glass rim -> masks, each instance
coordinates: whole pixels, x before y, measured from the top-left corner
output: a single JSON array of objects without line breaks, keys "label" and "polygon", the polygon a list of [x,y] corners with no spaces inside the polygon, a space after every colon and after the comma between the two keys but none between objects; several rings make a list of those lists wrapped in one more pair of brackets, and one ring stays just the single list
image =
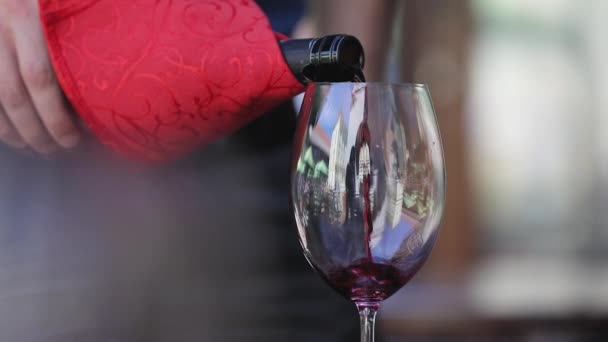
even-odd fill
[{"label": "glass rim", "polygon": [[307,87],[313,85],[328,86],[344,84],[355,84],[376,86],[387,87],[393,87],[416,88],[421,88],[428,89],[428,85],[425,83],[401,82],[392,82],[374,81],[369,82],[312,82],[308,83]]}]

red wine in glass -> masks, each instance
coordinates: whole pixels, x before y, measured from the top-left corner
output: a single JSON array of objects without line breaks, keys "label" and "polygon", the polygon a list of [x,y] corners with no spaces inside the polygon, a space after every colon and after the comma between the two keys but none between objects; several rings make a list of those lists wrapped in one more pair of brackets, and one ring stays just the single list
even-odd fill
[{"label": "red wine in glass", "polygon": [[415,270],[403,270],[396,266],[389,264],[371,262],[368,260],[362,260],[344,268],[338,268],[328,274],[326,280],[332,288],[348,299],[356,303],[360,302],[370,304],[379,303],[386,299],[403,287],[415,273]]},{"label": "red wine in glass", "polygon": [[[445,175],[440,137],[428,89],[425,85],[353,82],[309,84],[305,93],[296,133],[291,168],[291,200],[300,240],[306,258],[322,278],[339,293],[356,304],[360,312],[362,341],[373,341],[373,330],[375,314],[381,302],[403,287],[417,272],[429,255],[436,237],[444,205]],[[351,72],[351,81],[358,81],[365,78]]]}]

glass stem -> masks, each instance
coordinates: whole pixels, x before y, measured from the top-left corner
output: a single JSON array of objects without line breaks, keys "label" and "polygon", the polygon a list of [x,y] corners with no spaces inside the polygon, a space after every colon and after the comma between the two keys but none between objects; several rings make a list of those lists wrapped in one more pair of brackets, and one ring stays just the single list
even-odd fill
[{"label": "glass stem", "polygon": [[369,304],[357,304],[358,309],[360,318],[361,338],[361,342],[374,342],[374,334],[375,320],[378,308],[378,304]]}]

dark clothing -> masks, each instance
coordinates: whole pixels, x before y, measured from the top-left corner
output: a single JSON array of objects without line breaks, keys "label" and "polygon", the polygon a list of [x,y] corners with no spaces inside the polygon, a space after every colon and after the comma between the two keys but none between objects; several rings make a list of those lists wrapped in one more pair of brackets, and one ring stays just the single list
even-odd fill
[{"label": "dark clothing", "polygon": [[289,35],[297,22],[304,14],[306,6],[306,1],[302,0],[258,0],[257,3],[267,15],[274,30],[281,33]]},{"label": "dark clothing", "polygon": [[9,150],[0,152],[0,278],[0,341],[180,341],[286,341],[339,341],[348,334],[356,339],[358,321],[354,306],[332,291],[311,269],[302,255],[288,202],[288,166],[294,115],[283,110],[256,122],[234,136],[204,149],[186,160],[171,165],[151,168],[121,161],[93,143],[71,156],[53,162],[18,156]]}]

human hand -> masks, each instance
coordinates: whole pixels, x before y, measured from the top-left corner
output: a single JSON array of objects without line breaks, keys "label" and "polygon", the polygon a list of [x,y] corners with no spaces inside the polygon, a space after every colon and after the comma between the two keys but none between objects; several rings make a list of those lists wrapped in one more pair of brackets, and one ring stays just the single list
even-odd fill
[{"label": "human hand", "polygon": [[40,154],[48,155],[61,150],[75,147],[80,140],[80,134],[58,83],[50,61],[42,28],[39,18],[38,0],[0,0],[0,140],[16,149],[29,147]]}]

